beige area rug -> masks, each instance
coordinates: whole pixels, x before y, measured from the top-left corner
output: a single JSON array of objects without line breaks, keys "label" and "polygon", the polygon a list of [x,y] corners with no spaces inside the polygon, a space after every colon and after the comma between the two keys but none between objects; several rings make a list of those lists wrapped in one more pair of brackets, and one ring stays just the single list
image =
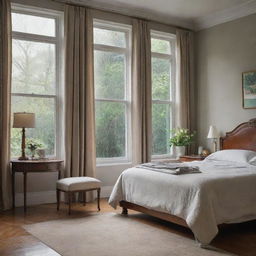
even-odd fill
[{"label": "beige area rug", "polygon": [[205,256],[232,255],[227,253],[219,251],[202,249],[197,245],[195,241],[149,225],[137,221],[128,217],[113,213],[105,213],[103,214],[98,214],[83,218],[70,219],[45,222],[23,226],[26,230],[59,253],[64,256],[153,256],[189,256],[187,255]]}]

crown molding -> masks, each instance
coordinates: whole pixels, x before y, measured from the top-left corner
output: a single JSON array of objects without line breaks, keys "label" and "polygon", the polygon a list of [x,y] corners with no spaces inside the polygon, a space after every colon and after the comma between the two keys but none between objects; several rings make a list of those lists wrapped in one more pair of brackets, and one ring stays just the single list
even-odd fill
[{"label": "crown molding", "polygon": [[193,20],[194,26],[194,30],[198,31],[201,30],[209,28],[217,25],[237,19],[243,17],[256,13],[256,0],[251,0],[246,3],[240,4],[227,9],[222,10],[212,14],[197,18]]},{"label": "crown molding", "polygon": [[53,0],[51,1],[63,3],[79,5],[104,11],[109,11],[115,13],[126,15],[131,17],[140,18],[148,20],[162,23],[168,25],[172,25],[170,26],[185,28],[193,30],[194,29],[194,25],[192,20],[185,19],[168,15],[164,15],[153,10],[141,8],[137,8],[128,4],[120,3],[112,4],[107,2],[103,0],[92,0],[94,1],[88,0]]},{"label": "crown molding", "polygon": [[168,25],[184,28],[190,29],[195,31],[199,31],[205,29],[224,23],[243,17],[256,13],[256,0],[249,0],[245,3],[236,5],[230,8],[225,9],[208,15],[203,16],[193,19],[186,19],[174,16],[166,15],[159,13],[149,9],[143,8],[136,8],[128,3],[108,3],[103,0],[53,0],[51,1],[56,2],[71,4],[75,4],[104,11],[108,11],[129,16],[134,17],[150,20]]}]

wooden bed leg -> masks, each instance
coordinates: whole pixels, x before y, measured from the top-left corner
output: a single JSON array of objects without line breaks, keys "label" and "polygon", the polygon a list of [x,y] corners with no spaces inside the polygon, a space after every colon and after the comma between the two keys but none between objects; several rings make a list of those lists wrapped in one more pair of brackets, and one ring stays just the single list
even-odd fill
[{"label": "wooden bed leg", "polygon": [[124,215],[128,215],[128,209],[124,207],[122,207],[122,214]]}]

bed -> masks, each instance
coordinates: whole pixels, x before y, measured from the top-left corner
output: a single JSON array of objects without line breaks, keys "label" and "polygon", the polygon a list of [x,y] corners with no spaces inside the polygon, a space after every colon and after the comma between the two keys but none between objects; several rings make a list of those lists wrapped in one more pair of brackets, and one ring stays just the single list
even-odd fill
[{"label": "bed", "polygon": [[176,175],[155,172],[150,170],[138,168],[130,168],[124,171],[118,179],[114,187],[109,200],[109,204],[115,208],[119,205],[123,208],[123,214],[127,214],[128,209],[135,210],[190,228],[194,234],[195,238],[202,244],[209,244],[218,232],[218,225],[226,223],[238,223],[251,220],[256,219],[256,119],[253,119],[248,122],[242,123],[233,130],[220,139],[220,147],[222,151],[216,152],[203,161],[195,161],[187,164],[193,166],[198,166],[201,172],[196,174]]}]

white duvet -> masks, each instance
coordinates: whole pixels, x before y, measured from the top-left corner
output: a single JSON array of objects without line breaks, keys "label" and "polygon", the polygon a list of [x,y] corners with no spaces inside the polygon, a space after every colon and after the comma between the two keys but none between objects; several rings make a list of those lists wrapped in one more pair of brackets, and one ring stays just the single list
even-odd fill
[{"label": "white duvet", "polygon": [[123,200],[143,206],[147,208],[176,215],[186,220],[187,224],[193,232],[197,240],[204,244],[209,244],[218,232],[217,224],[228,223],[235,223],[249,220],[256,219],[256,166],[223,161],[215,161],[205,160],[200,162],[196,161],[188,165],[199,166],[201,173],[193,174],[175,175],[157,172],[150,170],[138,168],[131,168],[126,170],[121,174],[116,183],[110,196],[109,203],[112,207],[116,208],[119,202]]}]

